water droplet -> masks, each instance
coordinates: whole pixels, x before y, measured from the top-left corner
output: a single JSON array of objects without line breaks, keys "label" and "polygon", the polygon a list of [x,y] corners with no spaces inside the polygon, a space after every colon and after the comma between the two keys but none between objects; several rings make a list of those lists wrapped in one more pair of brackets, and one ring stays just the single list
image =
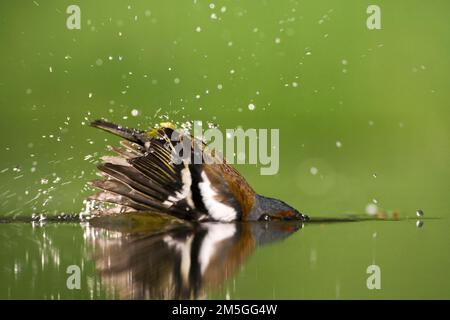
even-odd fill
[{"label": "water droplet", "polygon": [[417,220],[416,223],[416,227],[418,228],[422,228],[424,224],[423,221],[419,220]]},{"label": "water droplet", "polygon": [[314,167],[312,167],[310,168],[310,172],[312,175],[316,175],[318,172],[318,168]]},{"label": "water droplet", "polygon": [[179,84],[180,83],[180,79],[179,78],[175,78],[174,81],[175,84]]},{"label": "water droplet", "polygon": [[377,214],[378,210],[378,209],[377,205],[373,204],[374,203],[371,203],[367,204],[367,205],[365,209],[366,214],[373,216],[373,215]]},{"label": "water droplet", "polygon": [[201,30],[202,30],[200,26],[196,27],[195,31],[197,32],[201,32]]},{"label": "water droplet", "polygon": [[96,65],[99,66],[103,65],[103,60],[99,58],[99,59],[96,60]]},{"label": "water droplet", "polygon": [[275,37],[275,43],[278,44],[281,42],[281,39],[277,37],[276,39]]},{"label": "water droplet", "polygon": [[417,217],[421,217],[425,214],[424,213],[421,209],[417,209],[419,210],[416,210],[416,215]]},{"label": "water droplet", "polygon": [[139,110],[135,109],[134,109],[131,111],[131,115],[135,117],[139,115]]},{"label": "water droplet", "polygon": [[253,111],[255,109],[255,105],[251,103],[248,105],[248,109],[251,111]]},{"label": "water droplet", "polygon": [[337,148],[341,148],[342,147],[342,143],[340,141],[336,141],[336,146]]}]

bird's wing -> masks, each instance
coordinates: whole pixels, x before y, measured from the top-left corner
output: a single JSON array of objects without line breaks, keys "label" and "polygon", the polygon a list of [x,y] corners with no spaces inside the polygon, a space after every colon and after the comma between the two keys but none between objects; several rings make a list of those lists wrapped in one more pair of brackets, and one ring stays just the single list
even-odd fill
[{"label": "bird's wing", "polygon": [[[209,219],[214,220],[229,221],[238,219],[249,212],[253,204],[254,192],[242,176],[232,167],[228,164],[218,152],[209,149],[204,142],[190,136],[188,154],[177,162],[174,158],[174,153],[177,143],[183,143],[184,135],[174,135],[174,127],[165,125],[147,132],[125,128],[103,121],[95,121],[92,125],[127,139],[121,142],[121,147],[110,147],[119,155],[114,157],[108,156],[103,158],[103,163],[97,167],[105,178],[93,182],[94,186],[104,190],[90,197],[91,200],[113,203],[124,207],[126,211],[156,210],[168,213],[182,219],[195,220]],[[195,160],[201,157],[200,163]]]}]

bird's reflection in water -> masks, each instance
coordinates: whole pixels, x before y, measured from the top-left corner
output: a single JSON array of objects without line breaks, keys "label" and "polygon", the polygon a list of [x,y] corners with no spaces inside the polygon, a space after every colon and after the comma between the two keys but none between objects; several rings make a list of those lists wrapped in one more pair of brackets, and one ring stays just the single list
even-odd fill
[{"label": "bird's reflection in water", "polygon": [[222,223],[182,224],[168,227],[165,232],[147,231],[143,228],[133,229],[128,226],[119,228],[89,227],[85,230],[87,237],[92,240],[94,247],[94,258],[104,284],[118,292],[119,297],[129,299],[193,299],[206,298],[207,294],[210,289],[218,288],[237,271],[238,267],[242,265],[250,254],[261,245],[278,241],[284,239],[301,228],[301,222],[282,222]]}]

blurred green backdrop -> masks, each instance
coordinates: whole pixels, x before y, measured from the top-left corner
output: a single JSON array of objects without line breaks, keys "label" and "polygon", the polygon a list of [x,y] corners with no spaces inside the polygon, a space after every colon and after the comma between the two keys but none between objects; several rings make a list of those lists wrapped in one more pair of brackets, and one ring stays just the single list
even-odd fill
[{"label": "blurred green backdrop", "polygon": [[[362,0],[282,1],[174,1],[28,1],[0,2],[0,93],[1,119],[0,214],[5,216],[79,212],[88,193],[85,183],[95,177],[95,163],[105,151],[105,145],[118,140],[87,126],[88,120],[104,117],[128,126],[146,128],[167,118],[173,121],[202,120],[216,123],[222,128],[280,128],[280,172],[274,176],[261,176],[256,166],[241,164],[238,168],[259,193],[280,198],[312,216],[337,216],[344,213],[363,213],[367,205],[374,202],[383,210],[398,210],[401,216],[412,216],[420,208],[430,217],[449,217],[450,144],[449,71],[450,41],[448,16],[450,5],[449,1],[366,1]],[[448,254],[449,237],[448,228],[426,243],[445,255],[445,266],[450,266]],[[66,28],[67,8],[71,3],[81,7],[81,30],[70,30]],[[381,7],[381,30],[368,30],[366,9],[372,3]],[[251,102],[257,107],[253,111],[247,107]],[[138,110],[138,116],[133,116],[132,110]]]},{"label": "blurred green backdrop", "polygon": [[[241,170],[258,191],[280,197],[307,212],[331,215],[347,211],[360,211],[375,197],[383,207],[410,212],[419,207],[442,216],[448,206],[449,159],[449,62],[450,46],[448,14],[450,3],[438,0],[431,5],[423,1],[379,1],[382,15],[382,30],[368,30],[366,25],[368,1],[136,1],[132,2],[88,1],[19,1],[1,4],[0,100],[1,108],[1,214],[20,213],[78,211],[81,207],[83,184],[93,176],[94,167],[89,156],[104,152],[106,135],[84,125],[87,119],[103,117],[131,126],[149,127],[159,120],[154,115],[168,115],[173,121],[200,120],[215,122],[222,128],[280,128],[280,173],[276,176],[259,176],[259,170],[251,166],[239,166]],[[81,30],[70,30],[66,28],[67,6],[78,3],[81,10]],[[39,194],[38,190],[50,192],[35,201],[30,201]],[[133,109],[139,110],[139,117],[130,116]],[[255,103],[255,111],[248,110],[248,103]],[[318,174],[311,175],[310,167],[318,168]]]}]

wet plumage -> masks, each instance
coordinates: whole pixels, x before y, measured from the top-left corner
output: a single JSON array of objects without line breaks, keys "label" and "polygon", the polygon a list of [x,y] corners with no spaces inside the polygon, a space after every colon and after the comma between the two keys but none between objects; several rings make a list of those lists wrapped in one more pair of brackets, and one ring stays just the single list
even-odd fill
[{"label": "wet plumage", "polygon": [[[124,138],[119,147],[111,147],[111,151],[115,152],[116,156],[106,156],[102,158],[103,162],[97,168],[104,179],[93,181],[92,185],[102,190],[88,199],[111,204],[103,213],[143,211],[159,211],[184,220],[199,221],[218,221],[288,219],[304,220],[308,218],[280,200],[268,198],[257,194],[237,170],[230,165],[214,150],[210,150],[205,143],[185,134],[178,130],[171,123],[162,124],[157,128],[147,131],[125,128],[103,120],[96,120],[91,125]],[[188,154],[181,153],[181,159],[174,159],[175,150],[178,144],[183,144],[187,140],[189,144]]]}]

